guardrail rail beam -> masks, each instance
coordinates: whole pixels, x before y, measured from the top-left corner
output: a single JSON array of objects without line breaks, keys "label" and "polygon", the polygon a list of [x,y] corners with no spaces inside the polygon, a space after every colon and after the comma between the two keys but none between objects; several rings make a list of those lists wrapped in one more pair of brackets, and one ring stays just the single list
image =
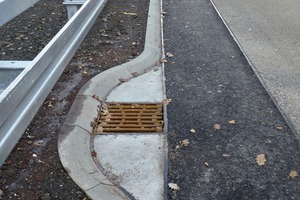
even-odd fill
[{"label": "guardrail rail beam", "polygon": [[67,23],[36,57],[21,72],[13,81],[0,95],[0,166],[3,163],[12,150],[35,115],[60,76],[82,42],[89,30],[104,7],[107,0],[87,0]]}]

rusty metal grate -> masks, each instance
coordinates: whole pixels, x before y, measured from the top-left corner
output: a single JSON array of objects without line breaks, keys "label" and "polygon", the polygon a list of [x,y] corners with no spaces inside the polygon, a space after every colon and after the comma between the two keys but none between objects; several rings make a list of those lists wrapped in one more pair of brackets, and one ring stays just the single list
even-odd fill
[{"label": "rusty metal grate", "polygon": [[163,132],[163,108],[162,104],[141,104],[111,103],[107,103],[102,107],[100,112],[96,123],[94,129],[94,133],[98,134],[105,133],[118,133],[122,132],[131,133],[136,132],[134,133],[149,132]]}]

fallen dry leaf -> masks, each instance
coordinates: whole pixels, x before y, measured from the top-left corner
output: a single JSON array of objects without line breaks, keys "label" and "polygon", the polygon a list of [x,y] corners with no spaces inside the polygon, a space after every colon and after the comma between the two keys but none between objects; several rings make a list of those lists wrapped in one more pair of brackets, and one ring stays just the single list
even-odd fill
[{"label": "fallen dry leaf", "polygon": [[228,154],[222,154],[223,157],[230,157],[230,155]]},{"label": "fallen dry leaf", "polygon": [[134,72],[131,74],[135,77],[139,76],[139,73],[138,72]]},{"label": "fallen dry leaf", "polygon": [[172,58],[174,55],[168,52],[166,54],[167,57]]},{"label": "fallen dry leaf", "polygon": [[215,124],[214,127],[215,130],[220,130],[221,129],[221,125],[219,124]]},{"label": "fallen dry leaf", "polygon": [[47,106],[49,107],[53,107],[51,99],[50,101],[46,101],[44,104],[44,105],[49,104]]},{"label": "fallen dry leaf", "polygon": [[164,99],[165,106],[166,105],[167,105],[172,101],[171,97],[170,99]]},{"label": "fallen dry leaf", "polygon": [[197,131],[194,129],[190,129],[191,134],[192,133],[195,133]]},{"label": "fallen dry leaf", "polygon": [[188,139],[184,139],[182,142],[183,146],[187,147],[190,143]]},{"label": "fallen dry leaf", "polygon": [[78,67],[79,69],[83,69],[84,66],[83,65],[79,65]]},{"label": "fallen dry leaf", "polygon": [[165,58],[160,60],[161,63],[165,63],[169,61]]},{"label": "fallen dry leaf", "polygon": [[163,12],[165,11],[161,12],[162,15],[166,15],[167,13],[168,12]]},{"label": "fallen dry leaf", "polygon": [[236,125],[234,124],[236,124],[236,120],[231,120],[227,122],[229,123],[228,124]]},{"label": "fallen dry leaf", "polygon": [[295,178],[295,177],[299,176],[298,173],[294,170],[292,170],[289,174],[288,178]]},{"label": "fallen dry leaf", "polygon": [[92,157],[97,157],[97,153],[94,151],[92,151],[91,154]]},{"label": "fallen dry leaf", "polygon": [[123,12],[123,14],[127,15],[136,16],[137,16],[137,13]]},{"label": "fallen dry leaf", "polygon": [[120,83],[121,82],[125,82],[129,80],[124,78],[123,78],[119,78]]},{"label": "fallen dry leaf", "polygon": [[35,141],[33,144],[34,146],[38,146],[38,147],[42,146],[44,141],[42,140],[37,140],[39,141]]},{"label": "fallen dry leaf", "polygon": [[259,166],[261,166],[265,165],[266,159],[264,154],[259,154],[258,156],[257,154],[256,161]]},{"label": "fallen dry leaf", "polygon": [[165,59],[163,59],[159,62],[163,63],[167,63],[168,61],[168,60],[164,58]]},{"label": "fallen dry leaf", "polygon": [[174,190],[178,190],[181,188],[175,183],[169,183],[168,186],[170,189]]},{"label": "fallen dry leaf", "polygon": [[133,42],[130,44],[134,47],[135,47],[139,44],[137,42]]}]

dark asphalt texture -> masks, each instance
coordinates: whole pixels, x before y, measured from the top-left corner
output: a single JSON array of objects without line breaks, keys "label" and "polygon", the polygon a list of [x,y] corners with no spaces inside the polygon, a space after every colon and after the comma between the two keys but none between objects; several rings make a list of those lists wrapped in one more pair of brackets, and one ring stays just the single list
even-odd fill
[{"label": "dark asphalt texture", "polygon": [[[289,177],[290,171],[300,172],[300,146],[296,134],[291,130],[251,68],[244,56],[228,31],[209,0],[179,1],[163,0],[163,10],[167,13],[164,19],[164,39],[166,52],[172,53],[174,57],[168,59],[165,69],[167,96],[173,100],[168,106],[169,178],[168,182],[178,184],[179,190],[169,190],[168,199],[189,200],[202,200],[215,199],[219,200],[252,199],[258,200],[275,199],[300,199],[300,177]],[[259,166],[256,162],[256,156],[263,153],[266,158],[265,165]],[[189,139],[189,144],[186,148],[181,141]],[[219,130],[214,129],[215,124],[222,125]],[[229,120],[236,120],[236,124],[228,124]],[[195,129],[197,133],[191,133],[189,129]]]}]

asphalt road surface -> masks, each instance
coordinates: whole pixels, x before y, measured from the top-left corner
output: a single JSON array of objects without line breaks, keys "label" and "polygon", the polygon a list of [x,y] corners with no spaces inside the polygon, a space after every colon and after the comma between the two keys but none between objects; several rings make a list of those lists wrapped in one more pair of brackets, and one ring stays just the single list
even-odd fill
[{"label": "asphalt road surface", "polygon": [[296,135],[289,127],[255,74],[213,7],[209,0],[189,1],[179,1],[165,0],[162,7],[167,13],[164,22],[164,39],[166,51],[174,55],[166,65],[166,78],[167,96],[173,100],[168,107],[169,171],[169,183],[174,183],[179,186],[179,190],[169,189],[169,199],[219,199],[299,199],[300,193],[300,182],[297,174],[300,170],[299,165],[300,161],[299,144]]},{"label": "asphalt road surface", "polygon": [[268,91],[279,106],[292,126],[298,133],[298,138],[300,131],[300,78],[300,66],[299,58],[300,50],[299,35],[300,29],[299,22],[300,14],[299,10],[300,6],[300,0],[283,1],[277,0],[267,0],[263,1],[257,0],[240,0],[242,1],[228,0],[224,1],[220,0],[213,0],[220,13],[234,34],[243,49],[252,62],[255,69],[259,74],[263,81]]}]

